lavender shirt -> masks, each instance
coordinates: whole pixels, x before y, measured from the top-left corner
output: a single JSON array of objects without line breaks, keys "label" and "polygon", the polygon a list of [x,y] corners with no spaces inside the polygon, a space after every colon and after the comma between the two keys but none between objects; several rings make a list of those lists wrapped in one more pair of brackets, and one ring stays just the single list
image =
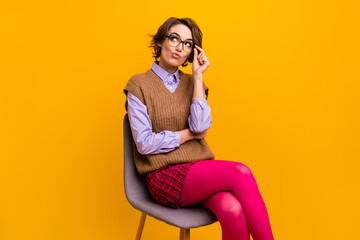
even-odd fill
[{"label": "lavender shirt", "polygon": [[[154,133],[152,130],[152,125],[147,110],[147,106],[142,103],[136,96],[128,92],[127,95],[127,109],[132,133],[138,150],[142,155],[164,153],[169,152],[180,146],[180,137],[179,132],[174,132],[165,130],[159,133]],[[198,133],[206,131],[212,125],[211,110],[207,102],[206,98],[205,96],[202,100],[192,99],[192,103],[190,107],[190,114],[188,120],[190,131]],[[178,68],[174,74],[170,74],[158,65],[158,62],[154,62],[151,69],[163,82],[172,94],[176,89],[180,81],[180,73]]]}]

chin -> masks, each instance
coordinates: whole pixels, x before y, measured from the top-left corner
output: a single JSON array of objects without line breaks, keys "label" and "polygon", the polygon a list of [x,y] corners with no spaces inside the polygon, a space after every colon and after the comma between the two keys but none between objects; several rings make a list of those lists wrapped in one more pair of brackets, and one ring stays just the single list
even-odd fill
[{"label": "chin", "polygon": [[185,59],[174,59],[179,67],[181,65],[187,60]]},{"label": "chin", "polygon": [[181,65],[183,62],[179,61],[179,59],[173,59],[173,62],[172,60],[171,64],[173,67],[177,67]]}]

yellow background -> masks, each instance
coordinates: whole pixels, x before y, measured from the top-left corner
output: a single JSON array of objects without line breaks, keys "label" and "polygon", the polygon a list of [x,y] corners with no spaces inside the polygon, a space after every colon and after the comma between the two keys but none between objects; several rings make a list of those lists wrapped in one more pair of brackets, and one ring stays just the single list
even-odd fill
[{"label": "yellow background", "polygon": [[[159,26],[169,17],[191,17],[198,23],[204,34],[203,48],[212,64],[203,76],[210,89],[209,102],[212,109],[213,124],[208,133],[207,139],[217,158],[243,162],[252,169],[268,209],[275,238],[279,240],[314,239],[357,239],[360,209],[359,185],[360,75],[359,0],[236,1],[113,1],[14,1],[6,0],[0,2],[0,137],[0,239],[134,239],[140,213],[131,207],[124,196],[123,177],[122,119],[125,113],[123,88],[130,76],[148,70],[153,62],[147,34],[154,34]],[[178,239],[178,229],[148,217],[142,239]],[[210,226],[192,230],[192,239],[221,239],[221,226],[217,223]],[[184,71],[191,72],[190,64]]]}]

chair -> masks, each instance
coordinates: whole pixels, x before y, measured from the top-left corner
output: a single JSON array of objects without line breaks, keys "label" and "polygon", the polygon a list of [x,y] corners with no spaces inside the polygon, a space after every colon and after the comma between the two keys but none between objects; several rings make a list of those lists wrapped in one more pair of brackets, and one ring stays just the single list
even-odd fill
[{"label": "chair", "polygon": [[190,240],[190,229],[208,225],[218,221],[217,220],[216,216],[211,212],[200,204],[190,207],[175,209],[163,206],[153,201],[148,191],[146,183],[145,176],[140,175],[136,170],[133,158],[132,137],[128,117],[126,113],[123,122],[124,148],[124,185],[126,197],[130,204],[136,209],[142,212],[136,236],[136,240],[140,240],[147,215],[151,216],[166,223],[180,228],[180,240]]}]

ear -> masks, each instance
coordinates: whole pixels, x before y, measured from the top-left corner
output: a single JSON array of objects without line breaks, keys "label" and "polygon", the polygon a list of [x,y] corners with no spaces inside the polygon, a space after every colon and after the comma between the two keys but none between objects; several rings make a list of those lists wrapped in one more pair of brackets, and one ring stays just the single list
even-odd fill
[{"label": "ear", "polygon": [[161,44],[159,43],[156,45],[161,48]]}]

